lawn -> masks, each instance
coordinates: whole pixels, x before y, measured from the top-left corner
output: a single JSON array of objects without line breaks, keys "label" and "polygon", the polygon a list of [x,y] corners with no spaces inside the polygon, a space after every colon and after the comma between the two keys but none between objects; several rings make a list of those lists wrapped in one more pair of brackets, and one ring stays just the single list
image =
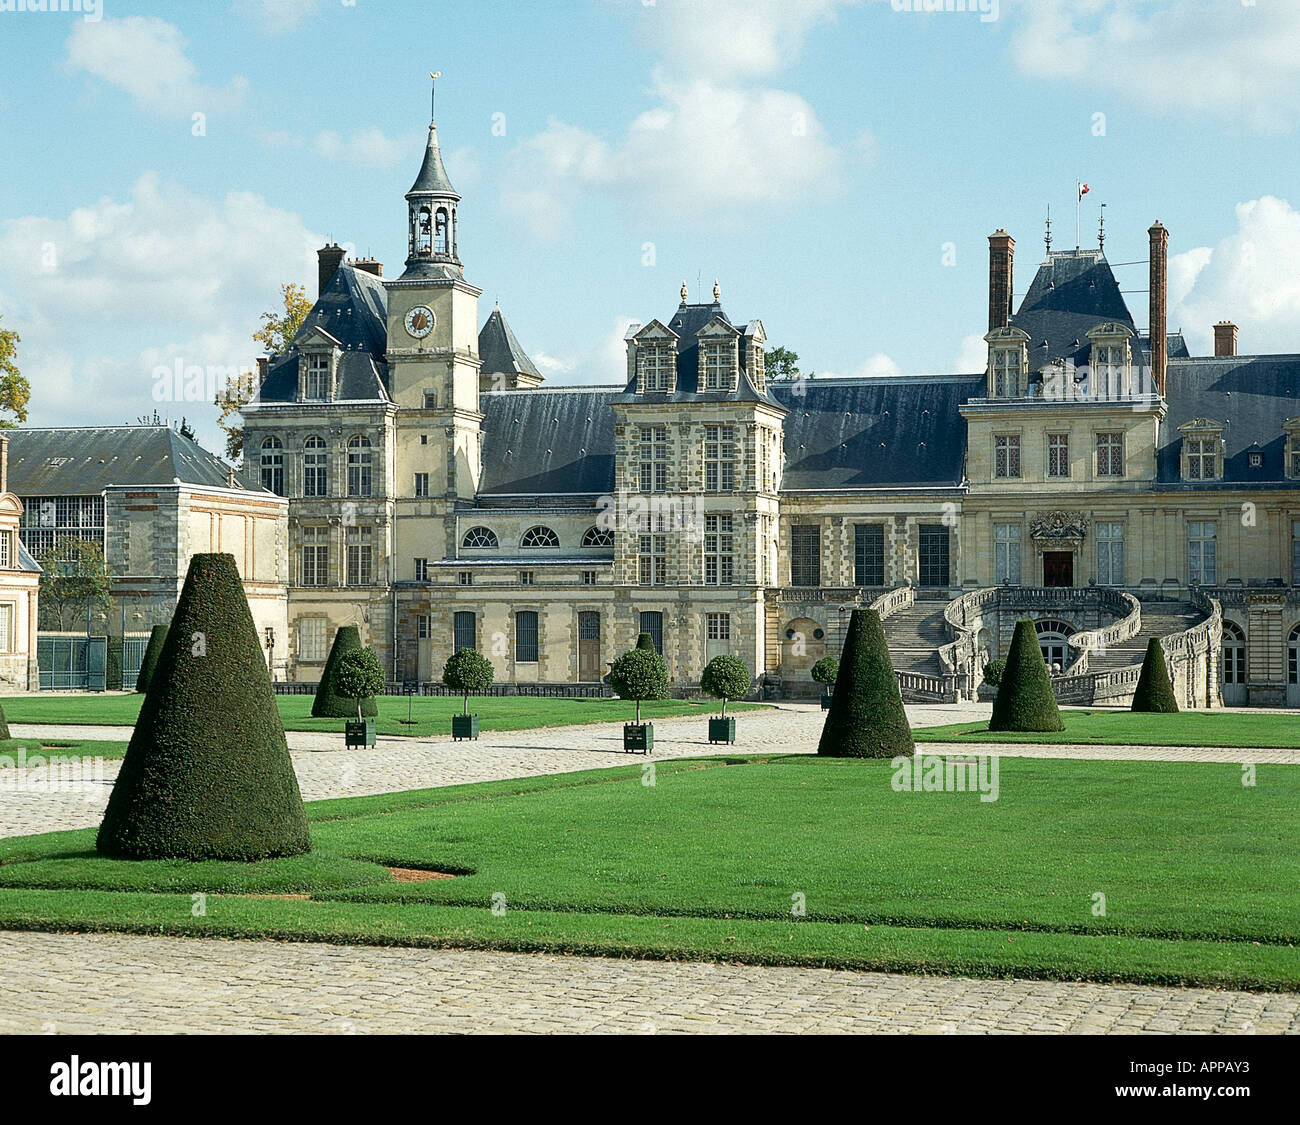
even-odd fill
[{"label": "lawn", "polygon": [[[482,731],[507,731],[603,722],[631,722],[635,704],[616,699],[560,699],[521,697],[470,697],[470,711],[479,713]],[[134,726],[144,696],[139,694],[63,695],[51,694],[6,698],[3,710],[10,723]],[[462,711],[463,701],[460,697],[422,696],[410,697],[411,716],[417,722],[407,727],[408,697],[384,696],[378,698],[377,734],[389,736],[427,737],[431,735],[450,735],[450,717]],[[344,719],[319,719],[311,717],[312,696],[279,696],[275,697],[286,730],[342,732]],[[641,704],[642,719],[720,713],[720,702],[668,700]],[[754,709],[754,704],[728,703],[728,711]]]},{"label": "lawn", "polygon": [[[641,766],[311,803],[312,855],[252,864],[109,861],[93,855],[94,830],[0,840],[0,927],[117,931],[604,954],[996,976],[1107,980],[1300,990],[1300,767],[1264,765],[1248,787],[1237,765],[1002,759],[997,801],[981,802],[977,793],[895,792],[889,762],[790,757],[657,762],[651,787]],[[398,882],[388,868],[452,873],[454,878]],[[198,917],[191,911],[198,892],[210,896]]]},{"label": "lawn", "polygon": [[1126,710],[1061,710],[1065,731],[1048,733],[988,732],[986,721],[919,728],[914,731],[915,741],[936,743],[999,742],[1175,746],[1191,747],[1300,748],[1300,715],[1237,710],[1167,714],[1134,713]]},{"label": "lawn", "polygon": [[12,768],[16,766],[29,766],[34,768],[49,764],[51,759],[60,759],[65,762],[79,761],[82,757],[110,759],[120,758],[126,753],[127,741],[100,741],[77,739],[53,739],[13,738],[0,741],[0,768]]}]

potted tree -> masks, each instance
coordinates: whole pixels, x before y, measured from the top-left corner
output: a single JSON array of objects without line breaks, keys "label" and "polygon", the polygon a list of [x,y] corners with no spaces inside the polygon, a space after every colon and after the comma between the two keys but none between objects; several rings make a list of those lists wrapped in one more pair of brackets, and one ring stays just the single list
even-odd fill
[{"label": "potted tree", "polygon": [[611,687],[620,698],[634,700],[636,705],[635,724],[625,724],[623,740],[625,752],[639,751],[648,754],[653,748],[653,724],[640,722],[641,701],[668,698],[669,690],[666,670],[663,660],[656,652],[637,647],[619,656],[611,665],[610,680]]},{"label": "potted tree", "polygon": [[452,717],[452,735],[455,740],[466,739],[477,740],[479,733],[479,716],[468,714],[468,699],[470,692],[484,692],[493,684],[494,668],[491,662],[474,648],[468,647],[459,650],[447,660],[442,677],[443,682],[448,688],[464,693],[463,715]]},{"label": "potted tree", "polygon": [[362,716],[362,701],[381,694],[385,687],[385,677],[382,665],[378,657],[371,648],[349,650],[341,656],[336,667],[335,687],[339,695],[356,700],[357,720],[348,719],[345,725],[345,742],[347,746],[375,746],[375,719]]},{"label": "potted tree", "polygon": [[982,680],[977,689],[977,697],[981,700],[988,701],[996,699],[998,690],[1006,670],[1006,659],[999,658],[991,660],[985,664],[982,674]]},{"label": "potted tree", "polygon": [[811,670],[812,679],[816,682],[823,685],[825,689],[821,696],[821,710],[829,710],[832,696],[831,690],[838,675],[839,663],[836,658],[827,656],[822,658],[815,663]]},{"label": "potted tree", "polygon": [[752,681],[749,670],[742,660],[732,655],[719,655],[712,659],[705,668],[701,677],[701,687],[707,694],[722,700],[722,717],[709,719],[709,743],[723,742],[734,745],[735,739],[735,719],[726,717],[726,704],[728,699],[743,698],[750,690]]}]

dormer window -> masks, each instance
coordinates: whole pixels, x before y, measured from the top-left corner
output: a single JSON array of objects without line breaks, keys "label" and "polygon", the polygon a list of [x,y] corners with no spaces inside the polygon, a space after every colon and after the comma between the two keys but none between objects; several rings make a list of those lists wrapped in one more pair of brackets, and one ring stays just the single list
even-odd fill
[{"label": "dormer window", "polygon": [[320,400],[330,397],[328,393],[330,370],[330,358],[327,354],[315,353],[304,357],[306,368],[304,378],[303,399]]},{"label": "dormer window", "polygon": [[1223,424],[1209,419],[1193,419],[1178,429],[1182,436],[1181,475],[1184,481],[1208,481],[1221,479],[1223,475]]},{"label": "dormer window", "polygon": [[334,401],[337,392],[338,362],[340,351],[339,341],[319,327],[314,329],[299,343],[298,380],[297,401]]},{"label": "dormer window", "polygon": [[1089,331],[1087,335],[1091,343],[1091,354],[1090,358],[1091,376],[1089,385],[1090,397],[1096,399],[1111,400],[1130,397],[1131,354],[1130,341],[1133,334],[1125,325],[1112,322],[1100,325]]},{"label": "dormer window", "polygon": [[667,393],[672,389],[673,377],[675,373],[675,350],[672,345],[656,345],[642,346],[639,350],[640,369],[639,373],[640,389],[644,392],[656,392]]},{"label": "dormer window", "polygon": [[1286,445],[1285,460],[1286,476],[1291,479],[1300,479],[1300,417],[1292,417],[1283,422],[1283,429],[1286,435]]},{"label": "dormer window", "polygon": [[734,342],[718,342],[716,343],[702,343],[700,347],[702,372],[703,372],[702,387],[705,391],[735,391],[737,377],[736,350]]},{"label": "dormer window", "polygon": [[1021,330],[1007,325],[989,333],[984,337],[989,346],[987,395],[994,399],[1020,398],[1026,396],[1028,371],[1027,349],[1028,335]]}]

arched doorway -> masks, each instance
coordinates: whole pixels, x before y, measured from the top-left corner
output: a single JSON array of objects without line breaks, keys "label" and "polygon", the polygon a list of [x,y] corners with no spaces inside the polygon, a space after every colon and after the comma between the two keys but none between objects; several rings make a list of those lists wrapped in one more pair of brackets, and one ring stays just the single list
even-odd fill
[{"label": "arched doorway", "polygon": [[1287,645],[1287,707],[1300,707],[1300,623],[1290,630]]},{"label": "arched doorway", "polygon": [[[1223,703],[1228,706],[1244,706],[1247,702],[1246,675],[1246,645],[1244,633],[1235,623],[1225,620],[1222,624],[1222,693]],[[1293,689],[1289,681],[1288,688],[1288,702],[1291,698]],[[1289,646],[1289,654],[1295,650]]]},{"label": "arched doorway", "polygon": [[1068,638],[1075,630],[1069,623],[1054,619],[1043,619],[1035,623],[1035,631],[1044,660],[1052,674],[1058,674],[1066,669],[1071,662]]}]

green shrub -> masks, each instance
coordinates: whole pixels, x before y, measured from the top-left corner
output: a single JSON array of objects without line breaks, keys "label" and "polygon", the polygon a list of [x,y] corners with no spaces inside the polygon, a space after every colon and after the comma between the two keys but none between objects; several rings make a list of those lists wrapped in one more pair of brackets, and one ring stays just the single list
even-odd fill
[{"label": "green shrub", "polygon": [[137,693],[147,692],[156,668],[161,653],[164,647],[168,631],[168,625],[164,624],[153,625],[145,650],[137,679],[135,689]]},{"label": "green shrub", "polygon": [[615,659],[611,666],[610,685],[619,698],[636,700],[636,723],[640,724],[640,703],[645,700],[667,699],[669,695],[669,686],[665,666],[661,657],[653,650],[648,651],[638,646]]},{"label": "green shrub", "polygon": [[984,667],[982,681],[994,687],[1000,685],[1004,676],[1006,667],[1006,659],[999,658],[989,661]]},{"label": "green shrub", "polygon": [[337,664],[334,679],[334,687],[337,693],[355,701],[357,720],[362,721],[362,702],[383,693],[386,684],[383,666],[376,653],[371,648],[351,649],[342,654]]},{"label": "green shrub", "polygon": [[753,681],[748,668],[742,660],[732,655],[720,655],[713,658],[704,669],[701,678],[701,687],[707,694],[722,700],[722,718],[726,717],[726,704],[728,699],[741,699],[750,691]]},{"label": "green shrub", "polygon": [[119,772],[96,840],[99,853],[116,858],[250,861],[306,853],[311,847],[307,821],[265,659],[232,554],[195,554],[191,562],[165,644]]},{"label": "green shrub", "polygon": [[468,700],[470,692],[482,692],[491,687],[494,679],[494,667],[488,659],[471,646],[461,649],[450,657],[445,664],[442,681],[450,689],[464,693],[464,704],[462,714],[468,714]]},{"label": "green shrub", "polygon": [[1162,713],[1177,713],[1179,709],[1175,691],[1168,670],[1162,646],[1158,637],[1150,637],[1147,649],[1130,710],[1137,712]]},{"label": "green shrub", "polygon": [[0,739],[10,740],[11,736],[6,718],[2,706],[0,706]]},{"label": "green shrub", "polygon": [[911,756],[914,752],[914,743],[878,612],[870,609],[855,609],[852,614],[818,751],[822,756],[873,758]]},{"label": "green shrub", "polygon": [[[312,717],[350,718],[356,710],[355,700],[338,690],[336,679],[338,664],[345,653],[362,649],[362,645],[358,626],[345,624],[337,629],[312,706]],[[372,696],[362,701],[361,714],[366,717],[375,717],[378,713],[377,703]]]},{"label": "green shrub", "polygon": [[643,632],[638,635],[638,639],[635,648],[639,650],[646,650],[654,652],[658,652],[651,634],[647,632]]},{"label": "green shrub", "polygon": [[1063,730],[1064,726],[1053,692],[1048,672],[1032,621],[1023,619],[1017,621],[988,730],[995,731],[1050,732]]},{"label": "green shrub", "polygon": [[838,676],[839,662],[836,658],[828,656],[818,660],[811,668],[811,676],[814,681],[825,686],[830,686],[834,684]]}]

